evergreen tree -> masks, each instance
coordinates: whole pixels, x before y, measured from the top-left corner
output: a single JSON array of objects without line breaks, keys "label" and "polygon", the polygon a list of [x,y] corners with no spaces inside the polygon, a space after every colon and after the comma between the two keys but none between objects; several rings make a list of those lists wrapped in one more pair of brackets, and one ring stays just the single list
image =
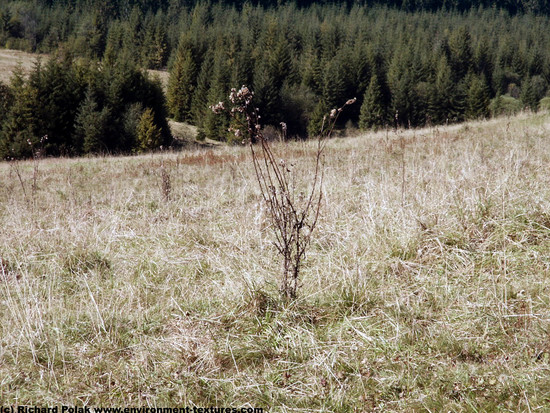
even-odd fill
[{"label": "evergreen tree", "polygon": [[466,27],[461,27],[454,31],[449,39],[449,49],[450,53],[449,57],[449,61],[454,81],[457,82],[463,79],[473,66],[473,54],[471,44],[471,35]]},{"label": "evergreen tree", "polygon": [[253,89],[255,94],[255,101],[259,108],[265,123],[273,125],[283,121],[281,110],[282,105],[281,96],[281,91],[285,82],[291,71],[291,58],[287,40],[285,37],[277,32],[277,27],[275,22],[271,22],[266,32],[265,38],[261,44],[261,58],[257,58],[257,67],[255,72]]},{"label": "evergreen tree", "polygon": [[486,41],[479,41],[474,54],[474,61],[475,71],[478,75],[482,75],[486,80],[488,86],[492,85],[493,79],[494,66],[492,59],[492,54],[489,46]]},{"label": "evergreen tree", "polygon": [[144,29],[143,39],[141,48],[142,52],[141,62],[145,67],[153,69],[160,69],[165,66],[168,58],[168,46],[166,32],[161,20],[157,22],[151,18],[150,20]]},{"label": "evergreen tree", "polygon": [[75,152],[80,153],[99,153],[107,149],[105,145],[106,137],[108,133],[108,126],[110,114],[108,108],[99,109],[92,90],[88,89],[85,97],[78,110],[75,120]]},{"label": "evergreen tree", "polygon": [[349,98],[346,94],[347,89],[346,75],[342,63],[337,57],[327,63],[324,73],[322,89],[322,100],[324,101],[325,107],[332,109],[340,106]]},{"label": "evergreen tree", "polygon": [[6,85],[0,81],[0,128],[2,120],[6,118],[13,104],[13,94],[10,87]]},{"label": "evergreen tree", "polygon": [[306,52],[305,56],[301,65],[302,69],[302,84],[309,89],[318,96],[322,95],[323,77],[323,70],[320,59],[315,52]]},{"label": "evergreen tree", "polygon": [[315,137],[325,132],[325,131],[328,126],[329,118],[329,114],[330,110],[326,103],[323,100],[319,101],[314,110],[311,114],[310,118],[308,122],[308,129],[307,127],[309,137]]},{"label": "evergreen tree", "polygon": [[362,106],[361,107],[359,121],[359,127],[363,130],[374,128],[375,130],[386,125],[387,119],[386,111],[383,103],[383,99],[382,89],[376,73],[374,73],[371,78],[369,85],[365,93]]},{"label": "evergreen tree", "polygon": [[443,123],[457,121],[460,110],[460,98],[457,90],[457,86],[453,80],[452,72],[445,56],[441,56],[438,63],[436,72],[435,81],[429,99],[429,108],[428,112],[430,120],[435,123]]},{"label": "evergreen tree", "polygon": [[486,118],[489,114],[490,92],[487,82],[484,76],[472,76],[467,97],[466,118],[471,119]]},{"label": "evergreen tree", "polygon": [[161,131],[154,121],[154,115],[151,108],[146,108],[140,118],[137,130],[137,146],[136,148],[137,152],[143,152],[158,148],[162,143],[162,138]]},{"label": "evergreen tree", "polygon": [[168,108],[170,113],[176,121],[180,122],[185,120],[189,122],[192,118],[191,113],[193,95],[196,87],[197,77],[197,68],[191,44],[184,38],[182,37],[170,75],[167,91],[167,98]]},{"label": "evergreen tree", "polygon": [[36,115],[39,119],[37,123],[37,132],[40,136],[48,135],[46,149],[49,154],[69,154],[73,152],[74,122],[78,107],[84,96],[83,85],[79,84],[75,76],[75,71],[71,59],[58,59],[52,58],[44,65],[32,72],[29,79],[31,86],[36,90],[39,103]]},{"label": "evergreen tree", "polygon": [[520,98],[523,103],[525,107],[535,112],[538,110],[539,100],[536,93],[532,80],[532,78],[527,78],[522,82],[521,93]]},{"label": "evergreen tree", "polygon": [[412,104],[411,99],[412,85],[410,69],[407,59],[408,59],[407,52],[404,50],[395,53],[388,71],[388,83],[391,95],[390,114],[394,119],[395,127],[402,125],[408,125],[410,121],[411,110]]},{"label": "evergreen tree", "polygon": [[207,99],[210,88],[212,77],[213,58],[211,53],[207,53],[201,66],[197,80],[197,85],[195,89],[195,92],[192,98],[191,113],[191,123],[199,127],[199,133],[198,138],[201,139],[205,138],[204,132],[204,121],[208,110],[208,103]]},{"label": "evergreen tree", "polygon": [[12,105],[2,123],[2,127],[0,131],[0,159],[29,157],[33,154],[31,145],[38,142],[39,138],[36,132],[36,110],[38,102],[36,90],[22,82],[21,75],[17,75],[11,82],[13,94]]},{"label": "evergreen tree", "polygon": [[[213,75],[210,88],[208,92],[206,102],[208,106],[217,104],[219,102],[227,102],[230,87],[228,83],[230,74],[224,49],[220,48],[216,53],[214,60],[214,66],[212,70]],[[205,137],[216,140],[224,140],[228,135],[229,119],[229,115],[225,113],[216,114],[207,109],[205,112],[204,120],[201,126],[201,130]]]}]

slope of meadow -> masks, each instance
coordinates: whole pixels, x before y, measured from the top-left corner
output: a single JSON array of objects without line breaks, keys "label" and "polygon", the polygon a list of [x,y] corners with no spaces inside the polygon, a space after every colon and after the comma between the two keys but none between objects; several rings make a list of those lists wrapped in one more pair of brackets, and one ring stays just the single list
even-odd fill
[{"label": "slope of meadow", "polygon": [[[550,172],[550,116],[541,114],[452,127],[376,134],[330,140],[326,151],[324,195],[320,222],[305,263],[299,300],[283,305],[277,293],[279,263],[271,239],[269,220],[262,205],[247,148],[229,147],[121,158],[50,159],[0,164],[0,402],[7,404],[115,406],[253,406],[275,411],[359,412],[364,411],[503,411],[533,411],[550,408]],[[311,165],[314,143],[291,143],[275,148],[300,171]]]}]

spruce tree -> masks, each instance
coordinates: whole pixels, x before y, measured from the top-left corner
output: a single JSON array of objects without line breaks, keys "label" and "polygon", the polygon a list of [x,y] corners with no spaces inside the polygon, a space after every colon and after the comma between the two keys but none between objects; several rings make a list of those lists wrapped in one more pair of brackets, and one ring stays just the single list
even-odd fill
[{"label": "spruce tree", "polygon": [[1,123],[6,117],[13,103],[13,94],[10,87],[6,85],[0,81],[0,126],[1,128]]},{"label": "spruce tree", "polygon": [[198,71],[191,44],[187,39],[183,38],[182,39],[176,53],[176,57],[171,71],[167,89],[167,101],[169,112],[176,121],[180,122],[185,121],[189,122],[192,118],[191,113],[193,95],[196,87]]},{"label": "spruce tree", "polygon": [[449,61],[453,76],[453,80],[457,82],[463,79],[473,66],[473,54],[471,44],[471,36],[468,29],[465,27],[461,27],[454,31],[449,39],[449,46],[450,52]]},{"label": "spruce tree", "polygon": [[340,106],[349,98],[346,94],[347,89],[346,74],[342,66],[342,62],[336,57],[328,62],[325,68],[322,89],[322,98],[326,107],[332,109]]},{"label": "spruce tree", "polygon": [[373,128],[375,130],[381,127],[385,126],[387,117],[385,108],[383,102],[382,88],[375,72],[371,77],[369,85],[365,93],[362,106],[360,111],[359,124],[360,129],[365,130]]},{"label": "spruce tree", "polygon": [[466,113],[466,118],[473,119],[486,118],[489,114],[490,92],[487,82],[484,76],[472,76],[468,90]]},{"label": "spruce tree", "polygon": [[261,43],[261,58],[257,58],[257,66],[255,71],[253,88],[255,95],[255,101],[259,108],[265,123],[273,125],[283,121],[281,109],[282,105],[281,98],[281,92],[285,81],[291,72],[291,57],[287,39],[283,35],[278,33],[275,23],[271,23],[267,30],[265,38]]},{"label": "spruce tree", "polygon": [[435,123],[445,123],[453,120],[455,109],[453,103],[456,91],[456,86],[453,80],[451,68],[448,63],[446,58],[443,54],[439,59],[436,70],[435,79],[429,99],[429,107],[428,114],[430,119]]},{"label": "spruce tree", "polygon": [[[32,149],[29,143],[34,144],[39,140],[36,125],[38,121],[36,117],[36,111],[38,103],[36,90],[25,84],[18,84],[18,86],[13,88],[13,99],[12,104],[6,117],[3,121],[0,133],[0,159],[30,157],[32,154]],[[15,83],[16,82],[12,82],[12,87]]]},{"label": "spruce tree", "polygon": [[75,152],[80,153],[99,153],[107,149],[105,145],[106,137],[108,133],[108,127],[110,114],[108,108],[99,109],[96,99],[92,90],[88,89],[85,98],[79,108],[75,121]]},{"label": "spruce tree", "polygon": [[197,80],[197,85],[191,101],[191,123],[195,125],[200,129],[197,138],[202,139],[205,137],[204,130],[204,124],[208,108],[208,103],[207,99],[212,79],[213,56],[209,50],[205,56],[202,64],[200,68]]},{"label": "spruce tree", "polygon": [[140,118],[136,135],[137,135],[136,150],[138,152],[143,152],[158,148],[162,143],[162,136],[161,131],[155,123],[154,120],[154,115],[151,108],[146,108]]},{"label": "spruce tree", "polygon": [[[219,102],[227,102],[230,87],[228,83],[230,74],[224,49],[220,48],[216,52],[214,60],[214,66],[212,70],[212,79],[205,103],[206,107],[217,104]],[[210,139],[219,140],[225,140],[228,135],[229,117],[227,113],[214,114],[211,110],[206,109],[203,123],[200,132],[204,134],[203,136]]]},{"label": "spruce tree", "polygon": [[322,100],[320,100],[311,114],[309,119],[307,128],[309,137],[315,137],[321,135],[325,130],[330,120],[328,117],[330,110],[326,103]]},{"label": "spruce tree", "polygon": [[525,107],[535,112],[538,110],[539,100],[536,93],[532,80],[532,78],[526,78],[523,82],[521,88],[521,93],[520,98],[523,103]]}]

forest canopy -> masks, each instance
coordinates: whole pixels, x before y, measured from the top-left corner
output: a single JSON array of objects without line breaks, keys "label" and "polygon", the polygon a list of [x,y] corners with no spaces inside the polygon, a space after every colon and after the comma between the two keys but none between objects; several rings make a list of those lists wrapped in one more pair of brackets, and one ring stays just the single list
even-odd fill
[{"label": "forest canopy", "polygon": [[[262,114],[263,124],[276,126],[285,120],[290,135],[304,136],[317,133],[325,113],[354,96],[359,101],[341,117],[341,124],[366,129],[403,126],[410,127],[463,121],[527,109],[536,110],[548,94],[550,78],[550,12],[548,2],[536,0],[491,1],[421,0],[367,1],[342,3],[297,1],[217,2],[166,0],[161,1],[53,0],[16,1],[0,0],[0,47],[51,53],[57,51],[71,57],[38,66],[28,80],[16,76],[11,85],[0,85],[0,90],[13,104],[0,106],[0,156],[6,156],[19,136],[50,136],[50,153],[85,153],[102,147],[111,151],[147,150],[124,126],[127,119],[147,112],[163,137],[152,146],[170,143],[164,115],[199,126],[200,137],[231,141],[229,117],[215,116],[208,107],[226,99],[231,88],[247,84],[255,91],[256,103]],[[58,131],[41,119],[17,124],[15,110],[28,110],[21,100],[43,102],[57,83],[66,87],[66,98],[48,107],[60,109],[63,127]],[[138,68],[170,70],[170,76],[165,103],[162,90]],[[102,144],[84,146],[82,135],[87,122],[106,126],[86,133],[98,135]],[[102,90],[112,81],[120,86],[116,92]],[[47,116],[40,111],[33,111],[33,117]],[[89,119],[80,113],[90,111]]]}]

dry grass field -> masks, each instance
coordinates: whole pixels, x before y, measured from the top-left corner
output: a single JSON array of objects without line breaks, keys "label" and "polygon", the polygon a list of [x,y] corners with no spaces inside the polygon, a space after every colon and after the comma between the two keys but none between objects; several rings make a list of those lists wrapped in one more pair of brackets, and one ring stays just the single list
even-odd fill
[{"label": "dry grass field", "polygon": [[46,55],[38,55],[15,50],[5,49],[0,49],[0,82],[9,83],[13,71],[20,65],[24,72],[29,72],[32,68],[37,58],[46,58]]},{"label": "dry grass field", "polygon": [[[279,265],[266,212],[262,204],[247,148],[229,146],[143,156],[43,160],[0,164],[0,405],[24,405],[262,407],[274,412],[488,412],[549,411],[550,399],[550,116],[542,114],[438,128],[331,139],[326,149],[324,195],[320,221],[307,256],[298,300],[285,305],[277,292]],[[290,143],[275,149],[305,175],[315,149],[314,143]]]}]

